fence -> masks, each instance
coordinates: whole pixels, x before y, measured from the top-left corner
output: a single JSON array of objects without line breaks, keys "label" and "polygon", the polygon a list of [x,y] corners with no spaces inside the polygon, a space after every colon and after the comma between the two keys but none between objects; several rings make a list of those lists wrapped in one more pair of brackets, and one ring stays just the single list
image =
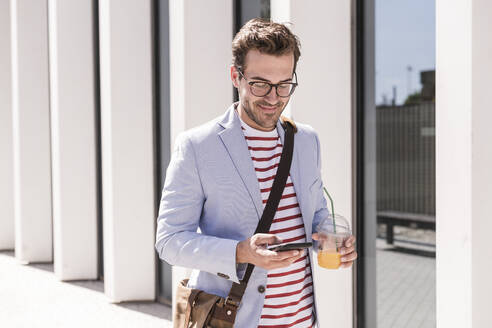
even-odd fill
[{"label": "fence", "polygon": [[414,105],[394,106],[377,106],[377,116],[377,211],[394,211],[419,214],[435,215],[435,102],[426,102]]}]

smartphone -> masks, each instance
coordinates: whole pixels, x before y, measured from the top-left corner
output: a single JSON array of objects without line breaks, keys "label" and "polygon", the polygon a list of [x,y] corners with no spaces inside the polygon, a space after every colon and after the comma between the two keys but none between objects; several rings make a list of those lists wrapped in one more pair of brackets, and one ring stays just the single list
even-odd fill
[{"label": "smartphone", "polygon": [[284,244],[270,245],[266,248],[269,250],[277,252],[282,251],[295,250],[299,250],[307,248],[312,247],[312,242],[307,242],[305,243],[294,243]]}]

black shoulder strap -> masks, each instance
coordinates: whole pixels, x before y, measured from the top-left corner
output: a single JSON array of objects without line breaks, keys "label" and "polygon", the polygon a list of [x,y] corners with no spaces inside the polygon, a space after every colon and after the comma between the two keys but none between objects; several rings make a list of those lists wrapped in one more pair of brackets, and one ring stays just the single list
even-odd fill
[{"label": "black shoulder strap", "polygon": [[[293,153],[295,125],[288,120],[284,119],[282,125],[285,131],[284,143],[279,165],[277,171],[270,193],[261,218],[256,229],[255,234],[260,233],[268,233],[270,229],[273,218],[276,212],[289,174]],[[227,303],[238,307],[240,303],[252,273],[255,266],[249,263],[244,276],[240,283],[233,283],[233,284],[226,301]]]}]

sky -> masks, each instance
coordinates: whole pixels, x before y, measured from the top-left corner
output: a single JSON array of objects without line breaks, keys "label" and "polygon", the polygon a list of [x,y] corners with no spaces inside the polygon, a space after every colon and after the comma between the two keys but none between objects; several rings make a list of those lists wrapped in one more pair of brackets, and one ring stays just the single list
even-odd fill
[{"label": "sky", "polygon": [[[420,70],[435,70],[435,0],[376,0],[376,18],[375,22],[376,34],[376,46],[375,50],[376,60],[376,104],[383,104],[383,95],[385,95],[389,104],[393,96],[393,85],[397,90],[396,104],[402,104],[409,93],[419,91],[421,87],[420,80]],[[409,74],[408,65],[412,68]]]}]

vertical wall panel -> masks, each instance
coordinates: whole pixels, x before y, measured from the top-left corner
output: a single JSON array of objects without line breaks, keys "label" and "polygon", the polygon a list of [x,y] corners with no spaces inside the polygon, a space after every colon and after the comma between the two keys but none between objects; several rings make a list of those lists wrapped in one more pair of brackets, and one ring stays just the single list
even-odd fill
[{"label": "vertical wall panel", "polygon": [[[351,60],[352,56],[351,45],[351,2],[334,0],[296,1],[273,0],[271,4],[271,15],[273,20],[279,22],[291,22],[293,32],[299,37],[301,44],[301,55],[297,70],[300,85],[291,99],[291,115],[297,121],[311,125],[319,135],[321,146],[323,183],[334,198],[337,213],[352,221],[353,198],[352,187],[352,109]],[[315,291],[321,326],[352,327],[353,311],[352,270],[326,270],[318,267],[313,258]]]},{"label": "vertical wall panel", "polygon": [[47,1],[12,0],[11,4],[12,34],[12,89],[13,112],[14,186],[15,225],[15,250],[16,258],[23,262],[39,262],[52,261],[52,218],[51,195],[50,125],[48,62],[48,30]]},{"label": "vertical wall panel", "polygon": [[472,41],[472,1],[448,1],[436,0],[436,150],[436,221],[440,224],[436,224],[436,305],[437,327],[473,327],[471,318],[472,308],[472,188],[471,178],[472,150],[472,64],[471,59]]},{"label": "vertical wall panel", "polygon": [[95,116],[94,55],[93,25],[94,5],[93,1],[62,0],[49,0],[50,81],[53,193],[54,261],[54,271],[58,278],[63,280],[86,279],[97,279],[97,202]]},{"label": "vertical wall panel", "polygon": [[[172,143],[180,132],[199,125],[224,113],[232,101],[232,83],[229,76],[232,53],[231,49],[232,37],[232,1],[224,0],[210,2],[186,0],[171,0],[169,5],[170,19],[170,38],[171,118],[171,135]],[[207,28],[203,27],[203,17],[207,17]]]},{"label": "vertical wall panel", "polygon": [[436,32],[437,49],[436,54],[436,184],[437,254],[436,258],[437,292],[437,327],[468,327],[479,328],[492,326],[492,321],[488,306],[492,285],[489,274],[492,270],[490,239],[492,224],[490,217],[490,198],[492,194],[492,149],[489,144],[492,139],[490,100],[490,76],[492,72],[492,42],[489,31],[492,3],[483,0],[450,1],[436,0],[437,25]]},{"label": "vertical wall panel", "polygon": [[490,233],[492,229],[490,202],[492,195],[492,130],[490,126],[492,119],[490,99],[490,79],[492,75],[492,39],[490,35],[490,17],[492,17],[492,2],[485,0],[474,0],[472,8],[472,104],[472,152],[471,156],[472,164],[472,191],[470,195],[472,200],[472,212],[470,216],[472,223],[471,239],[473,244],[471,257],[472,261],[471,273],[472,283],[472,324],[473,328],[482,327],[492,327],[492,320],[488,304],[492,290],[492,282],[490,278],[492,271],[492,247],[490,247]]},{"label": "vertical wall panel", "polygon": [[[204,123],[224,113],[232,101],[232,83],[229,76],[229,69],[231,62],[231,50],[233,21],[232,1],[228,0],[208,1],[184,0],[169,0],[170,46],[170,75],[171,145],[179,133]],[[173,286],[177,286],[178,282],[189,273],[187,269],[173,266]],[[207,17],[207,24],[205,29],[203,23],[203,17]]]},{"label": "vertical wall panel", "polygon": [[99,0],[101,96],[101,123],[104,249],[104,278],[106,295],[115,302],[134,300],[153,300],[156,294],[155,255],[154,245],[155,237],[155,215],[153,115],[152,54],[152,8],[150,0]]},{"label": "vertical wall panel", "polygon": [[10,0],[0,1],[0,155],[0,210],[0,249],[14,249],[14,217],[13,194],[13,177],[12,120],[12,111],[11,64],[11,55]]}]

